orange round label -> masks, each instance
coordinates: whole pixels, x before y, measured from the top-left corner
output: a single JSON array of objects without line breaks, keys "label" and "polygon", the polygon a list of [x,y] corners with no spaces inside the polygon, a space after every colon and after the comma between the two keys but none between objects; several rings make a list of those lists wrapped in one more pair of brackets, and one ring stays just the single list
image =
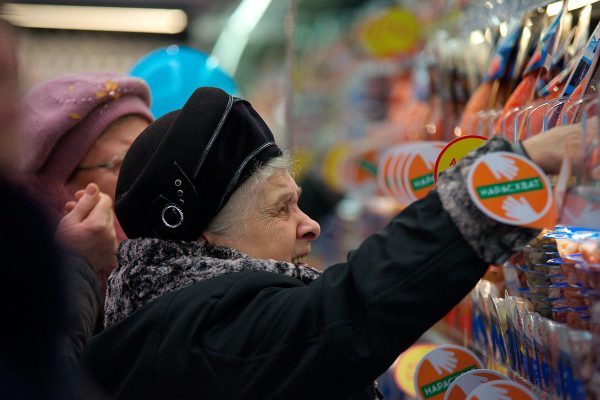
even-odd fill
[{"label": "orange round label", "polygon": [[491,218],[507,224],[529,226],[542,220],[550,210],[553,202],[553,198],[549,180],[540,168],[530,160],[517,154],[506,152],[494,152],[481,157],[472,165],[467,178],[467,185],[470,196],[481,211]]},{"label": "orange round label", "polygon": [[478,135],[467,135],[458,138],[452,141],[445,146],[440,153],[436,161],[434,169],[434,178],[437,182],[438,175],[442,172],[458,163],[463,157],[483,144],[488,139]]},{"label": "orange round label", "polygon": [[437,345],[428,343],[424,343],[412,346],[400,355],[395,362],[393,369],[395,383],[403,392],[411,397],[416,397],[416,392],[414,386],[414,378],[417,366],[420,360],[430,351],[436,348]]},{"label": "orange round label", "polygon": [[487,369],[479,369],[466,372],[453,381],[446,392],[444,400],[465,400],[469,394],[479,386],[485,383],[500,380],[505,380],[509,378],[495,371]]},{"label": "orange round label", "polygon": [[397,158],[396,164],[394,166],[393,174],[394,174],[392,182],[393,182],[393,189],[397,199],[400,203],[404,204],[408,204],[411,202],[404,188],[402,180],[403,172],[406,166],[406,162],[409,156],[408,154],[403,152]]},{"label": "orange round label", "polygon": [[483,368],[482,363],[476,355],[469,350],[463,347],[454,345],[442,345],[426,354],[418,364],[414,382],[418,398],[422,400],[443,400],[447,389],[453,381],[461,375],[469,371]]},{"label": "orange round label", "polygon": [[416,150],[414,154],[409,157],[403,171],[403,186],[408,195],[409,203],[423,198],[435,187],[435,183],[433,170],[440,151],[444,146],[439,143],[427,143]]},{"label": "orange round label", "polygon": [[377,174],[377,161],[379,157],[380,149],[370,149],[366,151],[358,154],[356,158],[355,165],[356,170],[355,175],[357,184],[362,184],[366,182],[375,178]]},{"label": "orange round label", "polygon": [[394,151],[388,151],[379,159],[377,171],[377,181],[379,189],[382,193],[389,196],[394,196],[391,190],[390,175],[389,169],[390,169],[391,162],[393,159]]},{"label": "orange round label", "polygon": [[505,380],[499,380],[486,383],[476,388],[467,398],[469,400],[538,400],[537,396],[526,387],[518,383]]}]

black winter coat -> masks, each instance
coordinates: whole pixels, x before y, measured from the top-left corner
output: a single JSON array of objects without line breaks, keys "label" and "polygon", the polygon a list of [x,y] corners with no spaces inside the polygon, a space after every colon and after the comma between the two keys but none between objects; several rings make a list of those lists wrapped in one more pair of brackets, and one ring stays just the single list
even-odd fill
[{"label": "black winter coat", "polygon": [[[367,238],[357,250],[349,253],[347,261],[330,267],[312,283],[305,284],[296,279],[268,272],[240,272],[209,279],[169,293],[150,303],[96,336],[82,359],[101,388],[116,399],[286,399],[374,399],[372,382],[391,365],[395,358],[463,298],[483,275],[489,262],[515,245],[522,245],[534,232],[510,227],[506,232],[495,223],[478,222],[479,232],[467,223],[463,224],[445,210],[452,201],[462,201],[456,194],[449,201],[441,190],[415,203],[394,218],[384,230]],[[494,140],[487,144],[488,151],[511,149],[506,143]],[[475,240],[487,241],[494,236],[506,238],[483,245]],[[462,208],[473,214],[478,212],[464,204]],[[463,179],[450,176],[451,183]],[[464,173],[457,168],[455,174]]]},{"label": "black winter coat", "polygon": [[368,239],[348,257],[348,262],[329,267],[320,278],[306,286],[294,278],[265,272],[242,272],[211,279],[165,295],[104,332],[93,340],[84,359],[100,387],[120,399],[372,399],[371,384],[394,360],[405,349],[467,294],[484,273],[486,266],[462,237],[434,193],[424,201],[413,205],[395,218],[386,229]]}]

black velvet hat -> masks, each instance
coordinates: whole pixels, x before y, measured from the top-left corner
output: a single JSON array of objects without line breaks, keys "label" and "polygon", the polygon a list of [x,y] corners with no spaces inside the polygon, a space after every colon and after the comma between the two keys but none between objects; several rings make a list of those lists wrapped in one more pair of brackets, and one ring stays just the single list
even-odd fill
[{"label": "black velvet hat", "polygon": [[129,238],[150,237],[167,239],[196,240],[222,208],[235,190],[251,175],[260,164],[282,154],[276,144],[269,128],[248,102],[215,88],[198,88],[182,108],[161,117],[148,126],[133,143],[125,157],[120,171],[116,189],[115,211],[122,228]]}]

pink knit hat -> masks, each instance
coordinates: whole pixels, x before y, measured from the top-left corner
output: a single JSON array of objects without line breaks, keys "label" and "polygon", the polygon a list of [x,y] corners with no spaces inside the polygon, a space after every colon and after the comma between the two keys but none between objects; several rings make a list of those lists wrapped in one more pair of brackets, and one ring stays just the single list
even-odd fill
[{"label": "pink knit hat", "polygon": [[22,133],[27,144],[27,149],[22,165],[24,172],[40,174],[66,182],[67,178],[72,174],[97,138],[112,122],[127,115],[136,114],[146,118],[150,123],[153,119],[149,109],[150,101],[149,89],[146,83],[139,79],[108,72],[106,73],[88,73],[65,76],[43,83],[31,90],[24,98]]},{"label": "pink knit hat", "polygon": [[[23,99],[23,119],[21,127],[21,135],[26,146],[21,166],[24,173],[32,178],[29,183],[34,191],[63,186],[100,135],[112,122],[122,117],[133,114],[142,116],[151,122],[153,117],[149,109],[150,101],[149,88],[143,80],[108,72],[103,73],[86,73],[64,76],[41,84],[33,88]],[[53,208],[64,206],[62,195],[54,194],[60,199],[51,199],[53,193],[38,193],[45,197],[44,202],[57,203],[48,205]]]}]

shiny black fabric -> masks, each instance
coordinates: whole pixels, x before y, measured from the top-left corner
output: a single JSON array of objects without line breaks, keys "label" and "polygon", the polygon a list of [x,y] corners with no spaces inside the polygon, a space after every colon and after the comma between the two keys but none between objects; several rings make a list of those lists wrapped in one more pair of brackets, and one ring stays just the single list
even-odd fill
[{"label": "shiny black fabric", "polygon": [[234,273],[212,278],[162,296],[95,337],[82,360],[100,387],[116,399],[310,399],[374,399],[372,382],[391,365],[394,359],[465,296],[485,272],[486,266],[462,237],[448,214],[442,207],[437,193],[433,192],[395,217],[385,229],[367,238],[358,249],[349,253],[347,262],[331,266],[318,278],[308,284],[280,274],[253,271]]},{"label": "shiny black fabric", "polygon": [[281,154],[267,125],[247,101],[234,97],[217,88],[200,88],[195,91],[182,109],[170,113],[160,118],[148,126],[133,143],[123,162],[116,189],[116,214],[122,227],[129,238],[147,237],[184,240],[196,240],[224,205],[236,188],[261,164]]}]

